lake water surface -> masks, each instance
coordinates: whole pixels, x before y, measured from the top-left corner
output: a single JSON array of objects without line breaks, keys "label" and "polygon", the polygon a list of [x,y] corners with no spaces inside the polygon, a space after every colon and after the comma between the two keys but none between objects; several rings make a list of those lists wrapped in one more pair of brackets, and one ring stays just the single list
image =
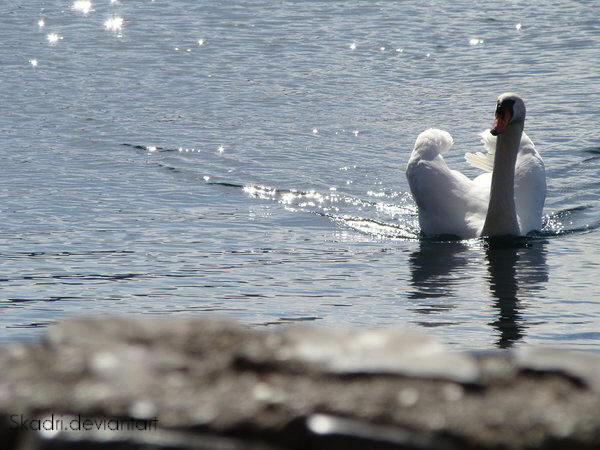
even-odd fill
[{"label": "lake water surface", "polygon": [[[2,342],[35,338],[49,323],[74,314],[117,314],[224,315],[257,327],[304,321],[327,325],[420,326],[457,348],[482,350],[532,344],[592,350],[600,350],[600,196],[600,16],[597,2],[424,2],[107,0],[51,1],[6,0],[0,4],[1,73],[0,296]],[[480,150],[478,133],[491,125],[497,95],[508,90],[520,93],[527,103],[526,131],[546,161],[548,188],[544,229],[536,236],[507,243],[420,239],[415,205],[403,173],[416,136],[427,127],[447,129],[456,142],[446,159],[449,165],[474,177],[478,172],[464,163],[464,152]]]}]

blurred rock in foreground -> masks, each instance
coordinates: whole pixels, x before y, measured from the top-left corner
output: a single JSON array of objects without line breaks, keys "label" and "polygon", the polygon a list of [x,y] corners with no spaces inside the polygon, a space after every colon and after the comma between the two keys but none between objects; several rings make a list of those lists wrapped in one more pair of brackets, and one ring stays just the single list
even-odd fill
[{"label": "blurred rock in foreground", "polygon": [[600,449],[600,355],[538,349],[480,355],[453,352],[423,334],[399,329],[333,329],[301,326],[258,331],[225,321],[198,319],[97,318],[68,320],[50,328],[41,344],[12,344],[0,348],[0,440],[7,449],[367,449],[478,449],[495,448]]}]

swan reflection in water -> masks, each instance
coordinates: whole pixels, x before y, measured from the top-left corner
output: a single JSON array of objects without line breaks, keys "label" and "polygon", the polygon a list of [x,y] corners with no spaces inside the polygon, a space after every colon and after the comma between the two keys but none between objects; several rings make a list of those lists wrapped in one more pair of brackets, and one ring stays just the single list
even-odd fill
[{"label": "swan reflection in water", "polygon": [[[472,279],[472,271],[476,267],[484,267],[488,270],[483,275],[488,283],[494,306],[497,312],[497,319],[489,323],[498,333],[496,344],[498,348],[508,348],[525,336],[526,325],[522,316],[523,305],[519,302],[519,296],[531,296],[544,288],[544,284],[548,279],[548,267],[546,261],[546,241],[523,238],[517,238],[508,240],[490,239],[483,242],[483,256],[481,247],[477,248],[458,241],[442,242],[425,240],[419,241],[419,249],[410,256],[411,284],[414,289],[409,295],[410,299],[419,300],[419,307],[411,309],[415,312],[426,314],[433,314],[457,307],[452,301],[433,305],[422,300],[442,297],[446,299],[454,297],[453,288],[459,283],[467,278]],[[436,322],[419,322],[424,326],[435,326]],[[448,322],[440,322],[436,325],[448,325]],[[468,278],[464,271],[471,272]]]}]

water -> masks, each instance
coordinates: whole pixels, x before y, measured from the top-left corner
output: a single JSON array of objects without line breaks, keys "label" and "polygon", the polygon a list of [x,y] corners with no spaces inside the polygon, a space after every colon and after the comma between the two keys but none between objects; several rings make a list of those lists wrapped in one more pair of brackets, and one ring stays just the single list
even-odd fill
[{"label": "water", "polygon": [[[114,314],[225,315],[257,327],[299,321],[331,325],[404,325],[422,327],[457,348],[485,350],[535,344],[591,350],[600,349],[600,282],[598,278],[600,141],[597,130],[600,96],[600,19],[595,2],[508,2],[501,6],[487,2],[336,2],[135,0],[78,2],[9,0],[0,5],[2,78],[0,123],[2,170],[0,188],[1,342],[36,338],[50,322],[75,314]],[[415,138],[425,128],[434,126],[450,131],[456,143],[446,161],[471,176],[478,174],[463,162],[464,152],[481,150],[477,134],[490,125],[497,95],[508,90],[519,92],[527,102],[526,130],[545,159],[549,186],[544,230],[536,236],[506,243],[420,239],[415,206],[403,172]]]}]

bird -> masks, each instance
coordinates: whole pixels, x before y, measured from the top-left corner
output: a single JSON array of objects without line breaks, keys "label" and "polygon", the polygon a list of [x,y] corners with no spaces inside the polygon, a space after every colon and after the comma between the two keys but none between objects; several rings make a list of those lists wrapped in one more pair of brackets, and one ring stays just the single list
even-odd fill
[{"label": "bird", "polygon": [[411,193],[417,206],[421,234],[426,236],[451,235],[463,239],[502,236],[523,236],[541,228],[543,208],[546,196],[546,179],[544,162],[530,138],[523,132],[526,113],[525,103],[521,97],[514,93],[504,93],[498,97],[492,126],[480,134],[486,152],[466,153],[465,158],[470,165],[485,171],[473,179],[448,167],[443,157],[453,144],[452,136],[444,130],[430,128],[419,134],[406,167],[406,175]]}]

